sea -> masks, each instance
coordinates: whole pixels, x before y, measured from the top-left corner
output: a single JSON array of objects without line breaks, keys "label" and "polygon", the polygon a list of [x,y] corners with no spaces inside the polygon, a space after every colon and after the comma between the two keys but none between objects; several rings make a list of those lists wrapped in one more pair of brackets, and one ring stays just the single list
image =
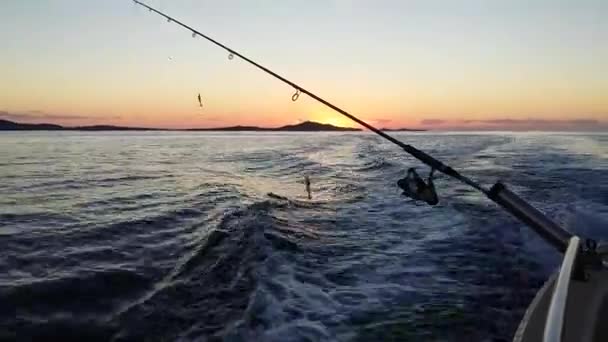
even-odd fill
[{"label": "sea", "polygon": [[[0,340],[21,341],[510,341],[531,299],[559,264],[561,256],[529,229],[473,189],[441,174],[434,182],[441,202],[433,207],[404,197],[396,184],[412,166],[425,178],[430,170],[397,147],[370,132],[339,133],[103,132],[0,132]],[[608,134],[602,133],[419,132],[394,134],[397,138],[434,156],[487,187],[499,180],[571,232],[602,241],[608,240]],[[312,200],[306,197],[304,175],[311,179]]]}]

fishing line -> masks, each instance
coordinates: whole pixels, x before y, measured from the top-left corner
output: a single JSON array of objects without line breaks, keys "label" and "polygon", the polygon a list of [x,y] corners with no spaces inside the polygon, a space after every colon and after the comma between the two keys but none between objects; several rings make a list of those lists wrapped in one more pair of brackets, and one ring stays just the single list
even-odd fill
[{"label": "fishing line", "polygon": [[296,101],[302,93],[305,94],[332,109],[387,140],[400,147],[406,152],[430,167],[458,180],[470,186],[487,195],[489,191],[476,182],[462,175],[449,166],[420,150],[408,144],[402,142],[369,124],[361,120],[353,115],[293,82],[252,60],[233,49],[217,41],[184,23],[142,2],[137,0],[132,0],[137,4],[165,18],[168,22],[176,24],[190,31],[194,37],[199,36],[203,38],[228,52],[228,58],[231,60],[236,56],[270,75],[294,88],[295,92],[292,96],[292,101]]},{"label": "fishing line", "polygon": [[[298,100],[300,94],[305,94],[400,147],[406,152],[423,163],[431,167],[431,173],[429,177],[429,184],[432,180],[432,173],[436,170],[460,181],[481,192],[494,202],[529,226],[548,242],[561,252],[565,251],[573,235],[558,225],[553,221],[513,192],[500,182],[495,183],[489,190],[476,182],[462,175],[449,166],[420,150],[410,145],[400,141],[311,92],[299,85],[285,78],[239,53],[233,49],[215,40],[193,28],[168,15],[137,0],[132,1],[165,18],[169,22],[173,22],[190,31],[195,39],[198,35],[228,52],[228,57],[231,61],[236,56],[295,89],[295,93],[292,96],[292,101]],[[592,246],[583,253],[591,260],[596,260]],[[428,204],[435,205],[426,200]]]}]

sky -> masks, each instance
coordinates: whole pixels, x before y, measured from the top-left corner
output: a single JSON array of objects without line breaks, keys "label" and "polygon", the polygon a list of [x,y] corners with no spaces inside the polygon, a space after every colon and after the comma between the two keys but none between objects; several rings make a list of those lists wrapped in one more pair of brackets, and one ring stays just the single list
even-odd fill
[{"label": "sky", "polygon": [[[391,128],[403,127],[451,130],[608,130],[608,0],[506,0],[502,1],[374,0],[257,0],[146,0],[142,1],[194,27],[374,125]],[[343,126],[357,126],[303,94],[295,103],[290,99],[295,90],[238,59],[229,60],[227,52],[127,0],[84,1],[80,0],[1,0],[0,5],[0,118],[23,122],[49,122],[67,125],[105,124],[175,128],[237,125],[277,126],[311,120]],[[200,93],[205,107],[200,108],[196,97]]]}]

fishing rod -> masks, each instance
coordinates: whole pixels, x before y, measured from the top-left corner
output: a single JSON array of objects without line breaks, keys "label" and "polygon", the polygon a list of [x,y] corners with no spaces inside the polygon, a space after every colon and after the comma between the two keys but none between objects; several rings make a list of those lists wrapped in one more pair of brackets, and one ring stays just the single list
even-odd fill
[{"label": "fishing rod", "polygon": [[229,58],[232,59],[236,56],[281,81],[293,87],[296,91],[292,97],[294,101],[298,99],[300,93],[305,94],[368,129],[400,147],[408,153],[432,168],[457,179],[471,186],[485,194],[489,191],[476,182],[460,174],[451,167],[444,164],[440,161],[410,145],[404,143],[385,133],[351,114],[317,95],[312,92],[248,58],[235,50],[215,40],[193,28],[170,16],[137,0],[133,0],[135,3],[144,7],[151,11],[156,13],[165,18],[170,22],[174,22],[180,26],[192,32],[193,37],[200,36],[230,53]]},{"label": "fishing rod", "polygon": [[408,144],[402,142],[369,124],[294,82],[261,65],[233,49],[215,40],[192,27],[138,0],[133,0],[133,2],[165,18],[169,23],[173,22],[191,32],[193,38],[199,36],[228,52],[230,61],[236,56],[293,88],[297,91],[292,95],[292,101],[296,101],[301,93],[305,94],[373,132],[396,145],[423,163],[431,167],[431,176],[435,169],[468,185],[479,191],[536,231],[543,238],[561,252],[565,252],[569,241],[573,235],[559,226],[546,216],[510,190],[499,181],[488,190],[478,183],[461,174],[449,166],[420,150]]}]

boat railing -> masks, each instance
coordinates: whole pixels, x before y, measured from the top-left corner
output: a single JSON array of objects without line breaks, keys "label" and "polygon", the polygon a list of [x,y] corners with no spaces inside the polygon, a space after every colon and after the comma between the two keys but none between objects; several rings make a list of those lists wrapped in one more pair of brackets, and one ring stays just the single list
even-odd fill
[{"label": "boat railing", "polygon": [[554,285],[553,292],[551,299],[544,330],[543,342],[561,342],[568,295],[570,284],[575,267],[576,260],[580,246],[580,237],[574,236],[570,238],[560,269],[559,275]]}]

